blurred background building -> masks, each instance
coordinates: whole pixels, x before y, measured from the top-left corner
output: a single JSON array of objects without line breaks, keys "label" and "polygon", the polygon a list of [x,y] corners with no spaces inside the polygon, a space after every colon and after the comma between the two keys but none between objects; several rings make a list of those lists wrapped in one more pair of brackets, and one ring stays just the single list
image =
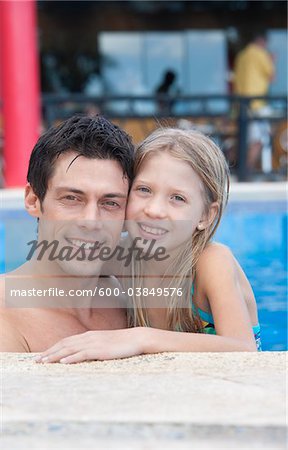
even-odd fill
[{"label": "blurred background building", "polygon": [[[287,128],[286,119],[287,63],[287,1],[247,1],[243,0],[223,1],[138,1],[37,1],[37,25],[42,101],[42,124],[44,128],[76,112],[95,113],[100,112],[109,116],[129,131],[137,143],[160,123],[172,123],[187,128],[195,126],[213,136],[219,142],[239,179],[249,178],[246,161],[248,128],[251,117],[249,103],[240,103],[231,97],[233,93],[233,72],[236,55],[248,43],[256,29],[266,30],[268,37],[268,48],[275,57],[275,77],[269,92],[271,138],[254,172],[272,179],[285,178],[287,163]],[[173,82],[167,91],[158,89],[167,72],[173,73]]]},{"label": "blurred background building", "polygon": [[56,1],[38,1],[38,17],[41,58],[42,92],[88,92],[99,93],[101,84],[104,92],[117,94],[146,93],[153,94],[167,68],[177,72],[179,88],[183,94],[225,94],[230,91],[231,72],[236,54],[248,41],[255,29],[260,27],[268,31],[270,50],[277,54],[277,76],[270,92],[281,94],[286,92],[287,66],[286,1],[281,1],[138,1]]}]

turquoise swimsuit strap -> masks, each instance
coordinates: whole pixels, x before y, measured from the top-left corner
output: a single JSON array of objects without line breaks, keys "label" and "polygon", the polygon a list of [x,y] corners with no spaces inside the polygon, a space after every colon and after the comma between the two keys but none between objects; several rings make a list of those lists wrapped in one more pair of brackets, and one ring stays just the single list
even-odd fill
[{"label": "turquoise swimsuit strap", "polygon": [[[204,321],[214,325],[214,320],[212,315],[207,312],[204,311],[199,308],[196,307],[193,302],[193,297],[192,299],[194,292],[194,285],[192,282],[191,293],[191,307],[194,313],[198,313],[196,312],[198,311],[200,318]],[[251,328],[253,328],[253,333],[256,334],[260,332],[260,327],[259,323]]]},{"label": "turquoise swimsuit strap", "polygon": [[194,289],[194,285],[192,282],[191,291],[191,299],[190,297],[191,303],[192,312],[196,314],[198,312],[201,319],[209,323],[214,324],[213,317],[212,315],[196,307],[193,302]]}]

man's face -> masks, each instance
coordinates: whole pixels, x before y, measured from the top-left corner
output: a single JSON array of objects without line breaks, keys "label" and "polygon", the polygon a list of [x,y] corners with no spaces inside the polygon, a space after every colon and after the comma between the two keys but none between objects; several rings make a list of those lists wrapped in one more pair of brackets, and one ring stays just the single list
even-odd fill
[{"label": "man's face", "polygon": [[92,262],[87,259],[92,247],[96,249],[92,255],[96,256],[103,247],[114,248],[119,241],[125,215],[125,211],[128,192],[128,180],[123,175],[123,171],[118,162],[111,160],[89,159],[78,155],[74,151],[62,155],[57,159],[53,175],[49,181],[47,191],[42,206],[37,198],[37,213],[33,212],[33,215],[39,217],[39,242],[46,239],[49,243],[54,240],[59,241],[59,249],[69,246],[73,248],[74,252],[82,248],[80,255],[84,253],[86,257],[84,261],[80,261],[74,258],[70,261],[57,259],[53,262],[59,266],[57,272],[74,275],[97,275],[100,271],[102,263],[98,258]]}]

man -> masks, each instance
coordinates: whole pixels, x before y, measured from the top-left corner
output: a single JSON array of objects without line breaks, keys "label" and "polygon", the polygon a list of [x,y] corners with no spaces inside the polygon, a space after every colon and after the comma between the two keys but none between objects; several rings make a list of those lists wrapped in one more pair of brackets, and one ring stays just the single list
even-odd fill
[{"label": "man", "polygon": [[[13,272],[5,276],[6,285],[4,294],[4,276],[2,288],[3,306],[0,315],[0,326],[1,330],[0,351],[19,352],[41,352],[63,338],[90,330],[125,328],[126,324],[125,310],[120,308],[119,297],[100,298],[95,287],[106,289],[117,285],[117,281],[110,277],[100,277],[103,263],[97,256],[103,246],[113,249],[119,241],[125,216],[125,211],[129,187],[132,179],[133,163],[133,145],[127,134],[101,116],[93,117],[75,116],[65,122],[57,128],[51,128],[38,141],[31,154],[25,192],[25,206],[29,214],[38,219],[38,239],[34,257]],[[21,297],[23,292],[32,293],[31,297]],[[88,258],[93,249],[93,259]],[[12,291],[20,294],[14,298]],[[86,292],[81,296],[81,289]]]},{"label": "man", "polygon": [[[238,55],[235,62],[234,79],[234,93],[241,96],[267,96],[270,84],[274,77],[275,69],[272,55],[267,51],[267,37],[265,33],[256,33],[252,41]],[[249,126],[248,135],[249,146],[247,164],[249,169],[254,169],[260,157],[264,145],[267,145],[267,138],[269,142],[270,127],[267,121],[252,121]],[[251,104],[251,111],[254,116],[262,117],[269,114],[269,109],[263,100],[254,100]]]}]

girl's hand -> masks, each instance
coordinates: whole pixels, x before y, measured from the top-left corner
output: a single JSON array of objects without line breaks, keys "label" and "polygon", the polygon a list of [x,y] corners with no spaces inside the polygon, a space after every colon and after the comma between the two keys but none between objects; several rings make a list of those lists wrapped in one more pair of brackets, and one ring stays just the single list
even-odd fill
[{"label": "girl's hand", "polygon": [[69,337],[63,339],[53,346],[35,358],[35,361],[41,363],[50,363],[54,362],[67,363],[77,363],[90,360],[106,360],[124,358],[138,355],[143,353],[142,344],[144,338],[143,327],[126,329],[103,331],[90,331]]}]

